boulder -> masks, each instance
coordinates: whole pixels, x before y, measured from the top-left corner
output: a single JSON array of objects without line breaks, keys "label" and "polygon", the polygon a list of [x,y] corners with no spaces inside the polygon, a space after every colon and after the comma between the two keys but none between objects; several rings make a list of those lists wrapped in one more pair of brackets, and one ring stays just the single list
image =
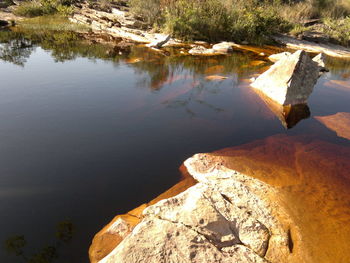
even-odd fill
[{"label": "boulder", "polygon": [[169,35],[164,35],[159,38],[148,44],[146,45],[151,48],[156,48],[158,49],[162,47],[171,39],[171,36]]},{"label": "boulder", "polygon": [[224,54],[233,52],[233,50],[232,43],[228,42],[220,42],[222,43],[214,44],[212,47],[213,50],[218,53],[222,53]]},{"label": "boulder", "polygon": [[287,57],[291,55],[291,53],[289,52],[283,52],[281,53],[273,54],[268,57],[269,60],[273,62],[276,62],[281,59]]},{"label": "boulder", "polygon": [[309,96],[311,94],[319,76],[320,69],[317,63],[313,61],[305,51],[299,50],[292,54],[293,55],[286,56],[279,60],[253,82],[251,86],[261,91],[273,100],[282,105],[293,105],[306,103]]},{"label": "boulder", "polygon": [[325,63],[326,57],[324,53],[319,53],[319,54],[312,59],[312,60],[318,64],[320,72],[330,71],[325,67]]},{"label": "boulder", "polygon": [[212,49],[208,49],[202,46],[194,46],[193,48],[189,50],[189,54],[194,55],[214,55],[217,53]]}]

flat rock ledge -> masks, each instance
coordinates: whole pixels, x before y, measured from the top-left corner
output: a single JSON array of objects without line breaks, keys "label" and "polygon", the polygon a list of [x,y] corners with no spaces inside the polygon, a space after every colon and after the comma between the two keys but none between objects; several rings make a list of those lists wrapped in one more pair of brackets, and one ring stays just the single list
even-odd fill
[{"label": "flat rock ledge", "polygon": [[302,50],[313,53],[323,53],[327,55],[332,57],[343,58],[350,58],[350,49],[348,48],[343,47],[339,45],[331,44],[332,43],[327,44],[317,43],[309,41],[304,40],[300,40],[287,36],[283,35],[279,35],[277,36],[273,36],[273,39],[277,42],[287,46],[289,48],[293,49]]},{"label": "flat rock ledge", "polygon": [[117,8],[112,8],[110,12],[101,11],[90,8],[87,4],[82,4],[81,8],[77,8],[70,20],[72,22],[82,24],[90,27],[93,31],[106,33],[114,37],[125,39],[139,43],[151,44],[149,46],[159,48],[166,44],[178,44],[177,40],[171,38],[167,35],[148,32],[148,25],[134,17],[129,11],[125,11]]},{"label": "flat rock ledge", "polygon": [[[283,207],[279,202],[277,190],[261,181],[225,167],[220,160],[209,154],[197,154],[184,163],[189,173],[198,183],[179,194],[170,198],[164,199],[148,207],[142,212],[141,221],[129,232],[129,225],[121,219],[114,222],[113,228],[115,233],[122,232],[123,239],[111,252],[98,262],[103,263],[129,263],[133,262],[162,263],[168,262],[185,263],[212,263],[253,262],[257,263],[270,262],[289,262],[293,251],[293,243],[291,239],[290,228],[291,222]],[[298,233],[294,229],[293,238],[297,237]]]}]

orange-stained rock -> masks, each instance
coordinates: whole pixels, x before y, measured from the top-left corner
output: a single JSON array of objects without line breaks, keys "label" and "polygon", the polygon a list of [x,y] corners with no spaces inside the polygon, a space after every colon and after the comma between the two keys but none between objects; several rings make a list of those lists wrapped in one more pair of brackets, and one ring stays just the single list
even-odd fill
[{"label": "orange-stained rock", "polygon": [[262,56],[264,55],[268,56],[277,53],[281,52],[286,49],[284,49],[274,46],[266,46],[260,47],[256,46],[246,45],[234,44],[233,47],[237,49],[240,49],[252,52]]},{"label": "orange-stained rock", "polygon": [[316,116],[314,117],[328,128],[336,132],[339,137],[342,137],[347,139],[350,140],[350,113],[344,112],[340,112],[333,115],[325,116]]},{"label": "orange-stained rock", "polygon": [[[134,213],[137,217],[142,209],[142,220],[138,225],[101,263],[138,262],[217,262],[234,262],[311,263],[348,262],[350,246],[350,147],[338,145],[301,136],[276,135],[250,143],[205,154],[198,154],[188,159],[180,169],[188,180],[188,173],[199,182],[178,195],[177,190],[166,193],[145,209],[141,208]],[[120,223],[108,228],[113,232],[127,233],[128,224]],[[183,191],[188,186],[180,187]]]},{"label": "orange-stained rock", "polygon": [[218,74],[223,72],[224,70],[224,66],[221,65],[218,65],[209,67],[205,70],[205,74]]},{"label": "orange-stained rock", "polygon": [[185,167],[183,167],[180,169],[184,177],[181,181],[154,199],[148,203],[142,205],[136,208],[125,214],[121,215],[117,215],[113,220],[94,236],[92,243],[89,249],[89,257],[91,263],[95,263],[101,260],[113,250],[133,229],[140,221],[142,218],[142,213],[144,209],[153,204],[154,204],[163,199],[169,198],[178,194],[184,191],[188,188],[197,183],[192,177],[188,176],[188,174]]},{"label": "orange-stained rock", "polygon": [[[284,135],[276,135],[269,138],[244,145],[221,150],[207,155],[213,161],[207,161],[219,164],[230,169],[258,178],[264,182],[277,187],[280,199],[285,205],[291,219],[295,223],[294,227],[298,229],[301,236],[300,240],[294,239],[293,252],[300,255],[303,260],[295,261],[312,263],[347,262],[349,258],[350,242],[350,147],[337,145],[326,142],[312,140],[305,137],[291,137]],[[292,240],[294,234],[292,229],[291,234]]]},{"label": "orange-stained rock", "polygon": [[142,58],[131,58],[129,59],[128,59],[124,62],[131,64],[137,63],[142,61]]},{"label": "orange-stained rock", "polygon": [[250,66],[258,66],[266,63],[266,61],[260,60],[255,60],[251,62],[250,61]]},{"label": "orange-stained rock", "polygon": [[223,80],[228,78],[228,77],[217,75],[209,75],[211,76],[206,76],[205,79],[208,80]]}]

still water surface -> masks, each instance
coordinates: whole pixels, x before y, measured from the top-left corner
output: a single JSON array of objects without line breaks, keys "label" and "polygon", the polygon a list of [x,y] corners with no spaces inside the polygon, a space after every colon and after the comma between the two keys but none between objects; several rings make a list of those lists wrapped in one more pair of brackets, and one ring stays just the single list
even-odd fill
[{"label": "still water surface", "polygon": [[[64,220],[70,220],[74,226],[73,240],[60,249],[57,262],[88,262],[87,251],[93,236],[117,214],[124,213],[139,205],[152,199],[177,182],[182,177],[178,169],[184,160],[196,153],[212,151],[226,147],[239,145],[278,134],[297,135],[309,135],[332,143],[350,147],[349,141],[338,136],[312,117],[334,114],[338,112],[350,112],[350,69],[348,64],[340,60],[329,61],[330,72],[322,76],[309,100],[307,113],[302,114],[304,119],[289,129],[250,88],[247,80],[271,64],[253,53],[237,50],[230,56],[199,58],[181,55],[180,50],[168,49],[172,55],[168,56],[140,47],[132,47],[130,51],[120,50],[111,45],[94,43],[70,32],[40,35],[15,29],[16,32],[0,32],[0,238],[1,242],[14,235],[24,235],[27,241],[26,253],[31,254],[53,242],[56,224]],[[20,258],[9,255],[1,248],[0,253],[0,262],[20,262]],[[221,81],[207,81],[206,76],[217,74],[228,77]],[[331,79],[341,81],[344,85],[329,84]]]}]

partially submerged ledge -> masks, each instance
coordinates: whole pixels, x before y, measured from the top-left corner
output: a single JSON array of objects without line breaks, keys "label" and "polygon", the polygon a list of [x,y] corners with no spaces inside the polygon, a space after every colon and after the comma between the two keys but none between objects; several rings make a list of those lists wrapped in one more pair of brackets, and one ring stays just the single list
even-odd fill
[{"label": "partially submerged ledge", "polygon": [[[348,258],[350,229],[350,209],[348,205],[350,198],[349,188],[350,184],[350,147],[340,146],[303,137],[292,137],[284,135],[277,135],[259,141],[206,154],[197,154],[184,163],[192,177],[198,182],[183,192],[155,203],[143,210],[140,223],[109,253],[99,262],[104,263],[144,262],[151,263],[173,262],[270,262],[341,262]],[[119,229],[123,229],[124,222],[120,222]]]}]

